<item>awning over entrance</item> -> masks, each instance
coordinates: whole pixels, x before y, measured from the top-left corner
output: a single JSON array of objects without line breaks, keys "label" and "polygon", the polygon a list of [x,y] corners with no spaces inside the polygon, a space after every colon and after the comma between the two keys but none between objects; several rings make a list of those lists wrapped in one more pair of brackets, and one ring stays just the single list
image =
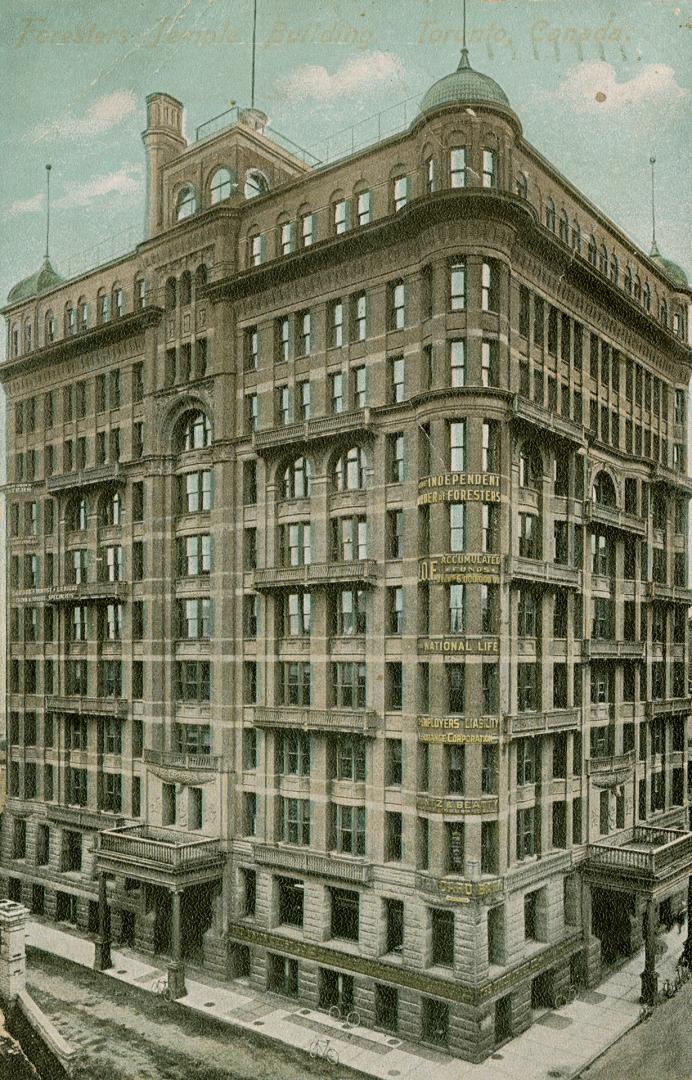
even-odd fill
[{"label": "awning over entrance", "polygon": [[117,873],[150,883],[179,888],[220,878],[225,859],[219,839],[147,825],[135,825],[106,830],[98,834],[97,870],[107,873]]}]

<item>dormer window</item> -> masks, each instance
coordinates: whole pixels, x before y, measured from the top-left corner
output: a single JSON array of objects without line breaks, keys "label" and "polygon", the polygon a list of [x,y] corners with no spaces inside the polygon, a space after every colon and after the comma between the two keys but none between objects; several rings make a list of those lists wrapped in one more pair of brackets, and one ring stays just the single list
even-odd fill
[{"label": "dormer window", "polygon": [[407,203],[409,199],[409,179],[406,175],[395,178],[393,185],[393,191],[394,211],[397,212],[403,208]]},{"label": "dormer window", "polygon": [[269,182],[266,176],[260,170],[252,169],[247,172],[245,182],[244,190],[245,198],[249,199],[267,194],[269,190]]},{"label": "dormer window", "polygon": [[231,172],[226,168],[220,168],[213,174],[210,187],[211,199],[211,204],[215,205],[224,200],[230,197],[233,192],[233,180]]},{"label": "dormer window", "polygon": [[356,209],[357,225],[362,226],[370,223],[370,191],[364,191],[357,194]]},{"label": "dormer window", "polygon": [[194,215],[198,209],[198,198],[196,188],[192,185],[187,185],[183,187],[178,196],[176,217],[177,221],[182,221]]}]

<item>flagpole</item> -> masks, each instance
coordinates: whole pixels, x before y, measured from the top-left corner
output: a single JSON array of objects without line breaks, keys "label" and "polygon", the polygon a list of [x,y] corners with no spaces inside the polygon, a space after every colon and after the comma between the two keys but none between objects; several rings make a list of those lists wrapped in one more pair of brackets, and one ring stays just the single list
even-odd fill
[{"label": "flagpole", "polygon": [[46,246],[45,257],[47,261],[49,257],[49,242],[50,220],[50,177],[51,165],[46,163],[46,184],[47,198],[46,229]]},{"label": "flagpole", "polygon": [[254,0],[253,7],[253,22],[252,45],[251,85],[251,109],[255,107],[255,78],[256,56],[256,38],[257,16],[257,0]]}]

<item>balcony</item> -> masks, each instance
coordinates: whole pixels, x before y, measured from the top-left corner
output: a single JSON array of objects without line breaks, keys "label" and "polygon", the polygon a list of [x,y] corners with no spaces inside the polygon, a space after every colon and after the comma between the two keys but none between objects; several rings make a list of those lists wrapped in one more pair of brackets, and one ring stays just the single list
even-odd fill
[{"label": "balcony", "polygon": [[335,854],[320,854],[305,849],[268,845],[256,845],[253,850],[256,863],[301,874],[310,874],[357,884],[366,884],[371,880],[372,872],[371,864],[358,859],[353,859]]},{"label": "balcony", "polygon": [[300,728],[306,730],[336,731],[366,735],[374,735],[377,723],[377,713],[371,710],[347,710],[335,708],[328,709],[294,706],[254,706],[254,723],[256,727]]},{"label": "balcony", "polygon": [[677,697],[655,700],[650,700],[645,703],[645,715],[647,719],[651,719],[656,716],[669,715],[680,713],[687,713],[692,712],[692,697]]},{"label": "balcony", "polygon": [[99,831],[109,827],[118,828],[124,824],[125,818],[121,815],[114,815],[83,807],[75,806],[53,806],[48,804],[46,808],[46,816],[47,820],[75,828],[95,830]]},{"label": "balcony", "polygon": [[576,443],[582,446],[586,446],[584,431],[581,425],[548,409],[536,404],[522,395],[516,394],[513,401],[513,419],[522,420],[539,428],[543,435],[547,431]]},{"label": "balcony", "polygon": [[540,560],[508,555],[505,559],[505,573],[509,578],[520,579],[547,586],[581,588],[582,578],[582,572],[575,568],[565,565]]},{"label": "balcony", "polygon": [[577,708],[570,708],[566,709],[557,709],[541,712],[505,715],[504,720],[505,734],[509,737],[520,737],[526,735],[565,730],[579,727],[581,715],[581,710]]},{"label": "balcony", "polygon": [[126,699],[105,697],[91,697],[76,695],[55,695],[46,698],[46,711],[76,714],[101,715],[114,717],[127,718],[129,711],[129,703]]},{"label": "balcony", "polygon": [[196,754],[172,751],[145,749],[143,753],[144,763],[166,767],[198,770],[217,771],[221,760],[219,756],[200,753]]},{"label": "balcony", "polygon": [[286,446],[310,443],[337,435],[366,432],[371,431],[371,417],[370,410],[366,408],[269,429],[264,431],[256,431],[253,435],[253,445],[257,454],[265,454],[283,450]]},{"label": "balcony", "polygon": [[646,586],[646,594],[648,599],[655,600],[684,603],[688,606],[692,605],[692,590],[683,586],[666,584],[653,581],[649,581]]},{"label": "balcony", "polygon": [[584,519],[585,523],[602,525],[614,528],[641,536],[645,536],[647,526],[646,521],[633,514],[624,511],[617,508],[594,502],[587,499],[584,503]]},{"label": "balcony", "polygon": [[125,475],[123,466],[119,463],[101,465],[49,477],[47,481],[47,490],[52,493],[84,488],[102,484],[125,483]]},{"label": "balcony", "polygon": [[595,639],[584,639],[582,647],[582,656],[585,661],[592,659],[643,659],[645,655],[645,643],[640,641],[609,640]]},{"label": "balcony", "polygon": [[692,868],[692,833],[684,830],[638,825],[621,832],[606,840],[589,845],[588,852],[587,870],[611,877],[639,879],[652,886],[680,874],[687,878]]},{"label": "balcony", "polygon": [[135,825],[105,830],[98,834],[98,847],[96,853],[97,866],[99,870],[114,872],[155,883],[171,884],[176,881],[192,884],[218,877],[222,874],[224,859],[219,838],[205,838],[195,834],[147,825]]},{"label": "balcony", "polygon": [[593,784],[597,787],[611,787],[625,782],[630,778],[635,759],[635,752],[632,750],[620,755],[612,755],[587,759],[586,764],[587,774],[592,778]]},{"label": "balcony", "polygon": [[73,602],[93,600],[113,601],[126,599],[128,592],[128,584],[122,581],[101,581],[99,582],[83,582],[75,584],[69,584],[51,587],[48,591],[47,598],[51,603],[60,602],[73,603]]},{"label": "balcony", "polygon": [[372,585],[375,581],[377,564],[375,560],[367,559],[341,562],[315,563],[295,566],[265,568],[254,571],[253,585],[255,589],[287,588],[296,586],[304,588],[326,584],[354,582]]},{"label": "balcony", "polygon": [[662,484],[675,489],[683,488],[688,494],[692,494],[692,477],[690,477],[684,472],[678,472],[661,465],[656,465],[652,470],[652,483],[657,484]]}]

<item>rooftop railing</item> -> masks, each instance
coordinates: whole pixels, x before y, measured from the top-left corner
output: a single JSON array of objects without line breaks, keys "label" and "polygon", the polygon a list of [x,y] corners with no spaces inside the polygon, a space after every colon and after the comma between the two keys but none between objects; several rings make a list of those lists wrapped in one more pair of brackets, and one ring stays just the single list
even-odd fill
[{"label": "rooftop railing", "polygon": [[197,865],[219,857],[221,853],[219,840],[215,838],[201,838],[182,833],[146,825],[135,825],[103,831],[99,836],[99,850],[110,855],[122,856],[174,869]]}]

